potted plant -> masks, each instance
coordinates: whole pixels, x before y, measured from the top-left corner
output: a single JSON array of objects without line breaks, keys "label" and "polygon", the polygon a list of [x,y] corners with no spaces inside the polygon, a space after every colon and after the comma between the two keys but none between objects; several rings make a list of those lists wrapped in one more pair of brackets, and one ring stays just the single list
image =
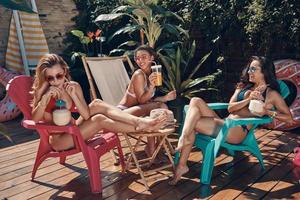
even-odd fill
[{"label": "potted plant", "polygon": [[167,93],[167,91],[176,90],[177,94],[177,98],[169,105],[172,109],[179,122],[181,122],[182,118],[182,114],[183,108],[187,101],[186,100],[198,95],[200,93],[204,91],[217,91],[217,89],[213,87],[208,87],[209,83],[213,81],[217,76],[221,74],[221,70],[218,69],[215,73],[208,75],[200,77],[194,77],[196,73],[211,54],[211,51],[205,55],[198,61],[196,65],[191,64],[194,57],[196,47],[195,42],[186,42],[179,46],[178,46],[176,50],[171,49],[167,51],[162,49],[157,52],[161,61],[166,70],[166,76],[163,76],[164,84],[165,85],[164,89]]}]

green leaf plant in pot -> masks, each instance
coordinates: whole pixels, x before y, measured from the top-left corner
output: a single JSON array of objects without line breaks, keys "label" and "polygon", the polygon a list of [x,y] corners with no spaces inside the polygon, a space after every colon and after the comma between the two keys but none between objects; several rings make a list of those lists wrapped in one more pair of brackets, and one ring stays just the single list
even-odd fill
[{"label": "green leaf plant in pot", "polygon": [[169,104],[170,109],[173,110],[175,116],[179,123],[183,122],[182,121],[182,113],[184,105],[188,102],[187,100],[195,96],[199,95],[201,92],[210,90],[213,91],[217,91],[217,89],[213,87],[207,87],[213,84],[207,84],[215,80],[216,77],[221,74],[221,70],[218,69],[215,73],[200,77],[195,77],[195,75],[200,69],[203,64],[212,53],[210,52],[205,55],[195,64],[193,64],[193,60],[196,48],[195,41],[191,42],[185,42],[175,50],[159,50],[158,55],[165,69],[166,74],[163,75],[164,86],[165,85],[164,89],[166,92],[169,91],[176,90],[177,94],[177,98]]}]

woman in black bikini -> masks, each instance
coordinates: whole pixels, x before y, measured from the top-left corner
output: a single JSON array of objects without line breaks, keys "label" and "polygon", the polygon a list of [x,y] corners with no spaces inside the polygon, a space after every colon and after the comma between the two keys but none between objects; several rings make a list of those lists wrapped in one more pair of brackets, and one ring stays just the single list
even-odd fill
[{"label": "woman in black bikini", "polygon": [[[228,110],[230,114],[227,118],[243,118],[252,117],[257,114],[261,116],[266,115],[287,123],[293,123],[293,119],[288,107],[279,93],[279,86],[276,80],[275,68],[272,61],[264,57],[253,56],[248,63],[242,74],[240,83],[238,83],[235,91],[229,102]],[[181,137],[179,139],[177,150],[181,152],[180,160],[173,178],[169,183],[174,186],[180,179],[182,175],[188,172],[187,161],[195,139],[195,133],[199,133],[216,137],[224,122],[215,112],[208,107],[205,101],[200,98],[192,98],[189,105],[189,109],[186,116]],[[238,126],[230,129],[227,138],[227,142],[234,144],[237,144],[243,141],[247,134],[250,127],[244,126]],[[263,113],[251,113],[248,108],[249,102],[253,99],[259,99],[265,102]],[[271,109],[275,107],[276,111]]]}]

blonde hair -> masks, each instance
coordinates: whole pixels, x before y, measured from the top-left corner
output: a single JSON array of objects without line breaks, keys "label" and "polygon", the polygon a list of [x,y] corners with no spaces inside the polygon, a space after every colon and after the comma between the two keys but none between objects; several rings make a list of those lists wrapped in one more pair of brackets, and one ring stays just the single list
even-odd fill
[{"label": "blonde hair", "polygon": [[65,77],[69,82],[71,79],[69,71],[68,66],[61,56],[60,56],[56,54],[45,54],[39,61],[39,62],[36,68],[36,72],[34,78],[34,80],[31,93],[33,95],[33,99],[32,104],[34,107],[38,102],[39,100],[37,96],[36,91],[40,89],[45,81],[46,81],[45,73],[46,69],[50,68],[57,64],[61,66],[64,71],[65,75]]}]

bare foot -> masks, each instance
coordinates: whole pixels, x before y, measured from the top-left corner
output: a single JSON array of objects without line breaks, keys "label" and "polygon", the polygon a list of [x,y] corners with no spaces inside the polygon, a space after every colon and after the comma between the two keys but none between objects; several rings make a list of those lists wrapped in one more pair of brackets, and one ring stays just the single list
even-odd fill
[{"label": "bare foot", "polygon": [[190,169],[186,166],[181,167],[181,166],[178,165],[176,169],[176,171],[171,181],[168,182],[169,185],[176,185],[183,175],[187,173],[189,170]]},{"label": "bare foot", "polygon": [[178,142],[177,146],[175,150],[181,152],[181,151],[183,147],[191,144],[191,141],[188,139],[189,138],[183,135],[181,135],[178,141]]},{"label": "bare foot", "polygon": [[148,131],[146,132],[156,131],[160,129],[163,126],[167,119],[167,114],[166,112],[162,112],[160,115],[155,118],[139,118],[137,124],[136,130],[139,131]]}]

